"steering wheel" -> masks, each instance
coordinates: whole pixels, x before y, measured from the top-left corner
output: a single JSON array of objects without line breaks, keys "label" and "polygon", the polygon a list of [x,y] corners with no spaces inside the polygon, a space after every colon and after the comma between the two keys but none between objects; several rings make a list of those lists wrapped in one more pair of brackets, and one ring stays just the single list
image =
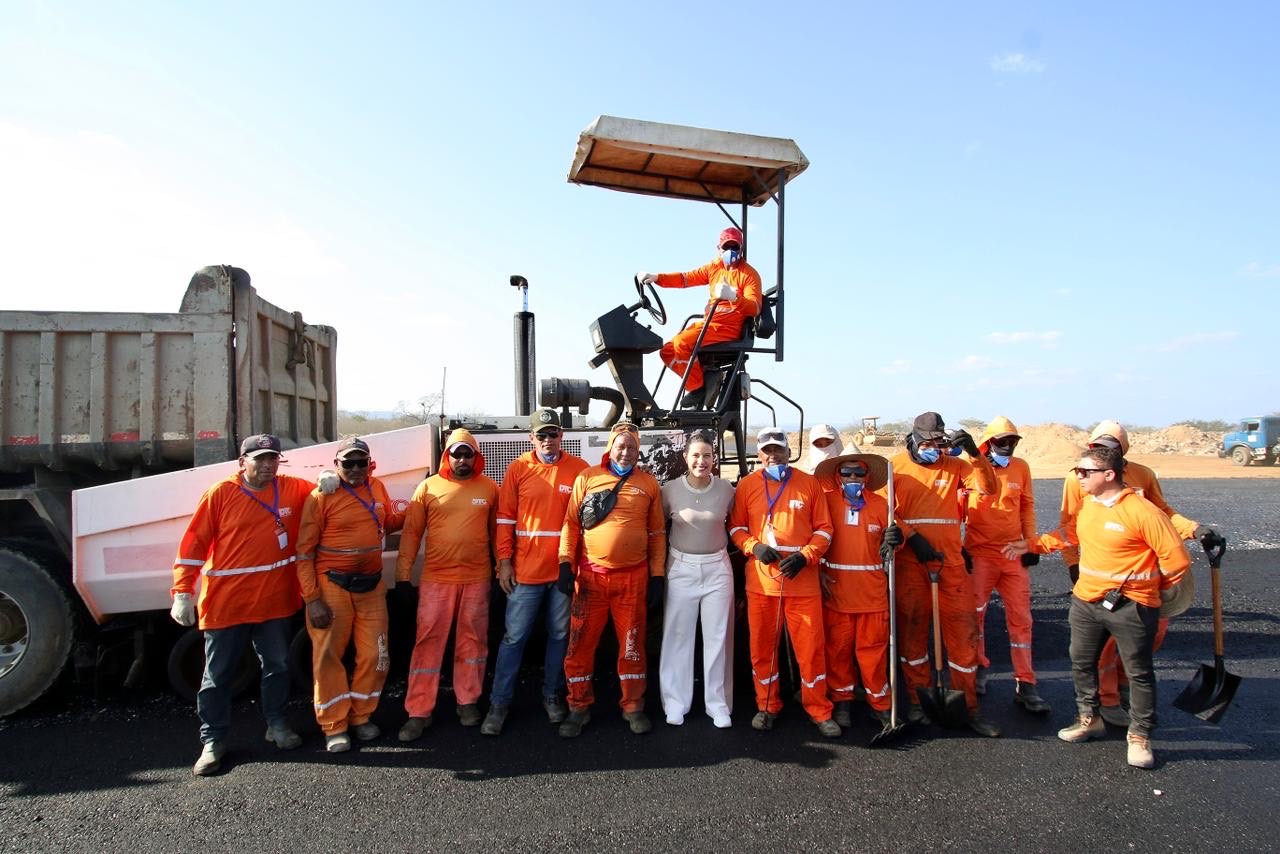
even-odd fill
[{"label": "steering wheel", "polygon": [[646,285],[642,284],[637,276],[634,281],[640,300],[640,306],[646,309],[654,321],[659,325],[665,325],[667,318],[665,308],[653,284],[647,285],[648,296],[645,292]]}]

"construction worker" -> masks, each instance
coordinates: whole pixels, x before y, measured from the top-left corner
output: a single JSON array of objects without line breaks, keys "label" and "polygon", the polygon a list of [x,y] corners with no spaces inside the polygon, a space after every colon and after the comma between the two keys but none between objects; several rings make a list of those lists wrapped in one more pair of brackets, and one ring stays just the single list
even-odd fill
[{"label": "construction worker", "polygon": [[[262,710],[267,723],[266,738],[281,749],[295,749],[302,741],[287,722],[286,709],[290,686],[287,664],[292,633],[291,619],[302,604],[294,564],[302,507],[315,484],[302,478],[277,474],[283,448],[279,437],[264,434],[247,437],[240,446],[239,471],[213,484],[200,499],[182,537],[173,568],[171,617],[182,626],[198,625],[204,636],[205,664],[197,701],[202,751],[192,770],[198,777],[217,773],[226,752],[225,740],[230,726],[231,686],[247,644],[251,642],[260,661]],[[198,603],[192,598],[197,575],[202,577]]]},{"label": "construction worker", "polygon": [[802,706],[824,737],[839,738],[842,728],[832,719],[833,705],[827,694],[822,605],[817,565],[832,543],[832,527],[828,506],[816,478],[789,465],[789,446],[786,431],[771,426],[758,432],[757,447],[761,467],[739,480],[730,519],[730,538],[749,559],[746,571],[748,621],[754,690],[758,710],[750,725],[758,731],[770,730],[782,707],[779,685],[778,657],[781,623],[784,618],[800,670]]},{"label": "construction worker", "polygon": [[1088,449],[1072,471],[1086,500],[1062,528],[1029,543],[1022,541],[1008,545],[1004,552],[1010,559],[1028,550],[1043,553],[1079,545],[1079,572],[1072,591],[1068,618],[1071,631],[1070,653],[1077,708],[1076,722],[1057,733],[1064,742],[1080,742],[1105,735],[1105,724],[1098,712],[1099,655],[1107,638],[1114,640],[1130,680],[1132,702],[1127,738],[1127,763],[1133,767],[1150,768],[1156,763],[1149,739],[1156,725],[1156,683],[1152,658],[1161,602],[1173,597],[1191,562],[1169,517],[1151,502],[1125,486],[1123,475],[1126,466],[1121,449],[1102,446]]},{"label": "construction worker", "polygon": [[688,473],[662,485],[663,516],[670,522],[667,579],[659,676],[662,701],[667,724],[680,726],[691,709],[694,685],[695,642],[701,616],[704,709],[717,728],[728,728],[732,724],[734,583],[727,547],[726,526],[734,496],[734,486],[714,475],[717,459],[714,435],[709,432],[694,433],[686,443],[684,457]]},{"label": "construction worker", "polygon": [[702,367],[696,360],[690,361],[696,341],[705,321],[707,328],[701,347],[737,340],[741,335],[743,322],[758,315],[763,304],[762,281],[758,273],[745,259],[745,240],[740,228],[730,227],[720,232],[716,245],[718,256],[708,264],[690,271],[658,274],[642,272],[636,274],[638,281],[666,288],[682,288],[710,285],[710,296],[703,321],[696,321],[675,335],[660,351],[661,360],[679,376],[687,376],[682,404],[683,408],[700,408],[714,403],[705,392]]},{"label": "construction worker", "polygon": [[809,432],[809,448],[805,459],[797,466],[808,473],[815,473],[817,466],[825,460],[830,459],[842,453],[843,445],[839,432],[829,424],[821,423],[813,426]]},{"label": "construction worker", "polygon": [[419,548],[425,535],[425,553],[417,600],[416,639],[411,660],[405,706],[409,718],[397,734],[400,742],[413,742],[432,724],[445,648],[456,619],[452,676],[459,720],[464,727],[481,724],[479,703],[488,651],[489,594],[493,575],[498,486],[483,474],[484,458],[472,433],[458,428],[449,435],[439,471],[418,485],[407,509],[396,566],[397,595],[408,603],[414,595],[410,579]]},{"label": "construction worker", "polygon": [[647,675],[646,626],[648,608],[659,608],[663,596],[666,543],[660,488],[654,476],[636,467],[639,457],[639,430],[633,423],[621,422],[613,426],[600,464],[583,469],[572,487],[559,543],[559,591],[572,596],[570,638],[564,665],[567,682],[569,714],[559,727],[560,737],[576,738],[590,719],[590,708],[594,701],[593,674],[597,644],[608,620],[612,619],[618,643],[617,673],[621,683],[621,709],[632,733],[648,733],[653,726],[643,709]]},{"label": "construction worker", "polygon": [[559,724],[568,715],[564,700],[564,659],[568,641],[571,597],[557,590],[559,539],[573,482],[588,463],[562,450],[562,429],[554,409],[542,408],[531,413],[529,425],[532,450],[512,461],[506,469],[499,495],[497,519],[498,582],[507,597],[504,634],[497,653],[489,710],[480,728],[483,735],[500,735],[513,699],[524,648],[540,611],[545,603],[546,646],[543,669],[542,700],[549,722]]},{"label": "construction worker", "polygon": [[1004,606],[1012,667],[1016,681],[1013,701],[1029,712],[1045,715],[1052,707],[1038,694],[1032,660],[1032,619],[1028,568],[1038,563],[1038,556],[1029,553],[1013,561],[1003,556],[1003,547],[1014,541],[1035,536],[1036,525],[1031,473],[1026,461],[1013,455],[1020,437],[1015,426],[1007,417],[998,416],[989,423],[978,441],[978,450],[992,464],[998,489],[992,494],[968,491],[964,547],[972,562],[977,618],[979,667],[975,687],[979,695],[985,694],[987,673],[990,666],[985,647],[985,618],[992,591],[998,589]]},{"label": "construction worker", "polygon": [[[1155,472],[1148,467],[1125,459],[1123,477],[1125,486],[1149,501],[1168,517],[1182,539],[1199,539],[1208,534],[1217,535],[1213,529],[1180,515],[1167,503]],[[1130,720],[1122,699],[1120,687],[1124,673],[1114,640],[1109,639],[1103,647],[1099,664],[1100,713],[1104,721],[1115,726],[1129,726]],[[1127,432],[1116,420],[1104,420],[1097,425],[1090,434],[1088,447],[1117,448],[1125,456],[1130,448]],[[1064,526],[1077,515],[1084,499],[1079,480],[1070,475],[1065,479],[1059,525]],[[1073,585],[1078,577],[1080,557],[1077,547],[1069,546],[1062,551]],[[1152,652],[1159,650],[1167,633],[1169,619],[1160,617]]]},{"label": "construction worker", "polygon": [[[948,437],[942,417],[936,412],[924,412],[915,419],[904,450],[892,458],[896,507],[894,515],[905,536],[905,546],[895,563],[900,655],[911,701],[907,720],[925,725],[931,722],[919,703],[919,689],[930,687],[929,642],[933,613],[928,570],[939,571],[940,620],[952,688],[965,693],[969,727],[981,736],[998,737],[1001,731],[995,723],[980,715],[975,684],[978,633],[972,581],[961,555],[959,490],[966,488],[993,495],[998,488],[990,462],[979,451],[970,433],[958,429]],[[965,452],[969,462],[954,455]]]},{"label": "construction worker", "polygon": [[[401,530],[405,513],[395,511],[384,484],[372,474],[373,462],[369,446],[362,438],[348,438],[340,444],[334,460],[336,472],[325,472],[320,479],[337,478],[337,489],[325,494],[319,486],[307,498],[303,508],[296,566],[312,645],[315,714],[330,753],[345,752],[351,748],[351,733],[363,743],[379,737],[380,729],[369,719],[376,708],[389,668],[387,596],[382,582],[384,535]],[[355,667],[349,678],[343,658],[354,639]]]},{"label": "construction worker", "polygon": [[834,720],[840,727],[851,727],[854,692],[859,681],[863,685],[866,701],[874,716],[883,724],[889,721],[891,702],[888,677],[889,619],[888,585],[884,562],[904,542],[900,528],[890,524],[887,499],[875,493],[887,484],[888,470],[885,458],[870,454],[847,454],[826,459],[814,471],[828,504],[833,534],[832,544],[820,561],[828,696],[834,704]]}]

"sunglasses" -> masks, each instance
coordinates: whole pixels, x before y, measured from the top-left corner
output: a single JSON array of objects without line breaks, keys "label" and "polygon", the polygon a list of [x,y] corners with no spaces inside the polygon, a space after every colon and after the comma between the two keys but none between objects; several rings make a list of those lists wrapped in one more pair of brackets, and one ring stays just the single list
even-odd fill
[{"label": "sunglasses", "polygon": [[866,477],[868,473],[868,469],[861,466],[852,465],[848,466],[841,466],[838,470],[841,477]]},{"label": "sunglasses", "polygon": [[457,448],[449,452],[449,456],[455,459],[468,459],[474,457],[474,452],[469,448]]},{"label": "sunglasses", "polygon": [[1094,474],[1109,471],[1109,469],[1086,468],[1080,467],[1076,467],[1072,469],[1077,477],[1088,477]]},{"label": "sunglasses", "polygon": [[538,440],[544,441],[556,438],[561,435],[561,431],[557,429],[549,429],[545,430],[541,430],[534,434]]},{"label": "sunglasses", "polygon": [[350,470],[360,468],[367,468],[371,462],[368,458],[348,458],[340,461],[341,467],[345,470]]}]

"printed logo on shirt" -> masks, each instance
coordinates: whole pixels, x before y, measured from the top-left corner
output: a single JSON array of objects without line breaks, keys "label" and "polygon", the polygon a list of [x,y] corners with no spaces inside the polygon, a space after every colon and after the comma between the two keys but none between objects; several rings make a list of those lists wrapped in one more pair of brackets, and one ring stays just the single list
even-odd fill
[{"label": "printed logo on shirt", "polygon": [[293,516],[293,508],[286,506],[279,509],[279,515],[282,517]]},{"label": "printed logo on shirt", "polygon": [[376,502],[375,500],[374,507],[375,511],[383,510],[385,505],[381,502]]},{"label": "printed logo on shirt", "polygon": [[947,488],[950,484],[950,480],[947,478],[939,478],[934,481],[934,485],[936,488],[943,489]]},{"label": "printed logo on shirt", "polygon": [[572,490],[571,485],[565,484],[559,484],[559,492],[562,494],[570,494]]},{"label": "printed logo on shirt", "polygon": [[805,504],[803,499],[791,499],[789,502],[789,508],[794,511],[803,511]]},{"label": "printed logo on shirt", "polygon": [[1017,482],[1010,481],[1007,485],[1009,490],[1017,490],[1021,491],[1022,487],[1021,483]]},{"label": "printed logo on shirt", "polygon": [[1125,530],[1124,526],[1117,522],[1111,521],[1106,521],[1103,526],[1105,530],[1115,531],[1123,533]]},{"label": "printed logo on shirt", "polygon": [[874,523],[870,523],[866,526],[869,533],[877,533],[882,530],[882,526],[878,524]]},{"label": "printed logo on shirt", "polygon": [[473,506],[488,506],[488,502],[486,498],[472,498],[471,502]]},{"label": "printed logo on shirt", "polygon": [[629,495],[641,495],[645,494],[641,488],[627,484],[621,491],[622,491]]}]

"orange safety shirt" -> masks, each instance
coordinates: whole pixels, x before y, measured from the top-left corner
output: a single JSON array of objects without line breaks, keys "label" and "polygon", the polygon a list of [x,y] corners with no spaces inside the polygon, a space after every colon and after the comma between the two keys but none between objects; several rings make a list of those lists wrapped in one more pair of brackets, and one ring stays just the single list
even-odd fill
[{"label": "orange safety shirt", "polygon": [[[731,268],[725,267],[722,259],[717,258],[708,264],[686,273],[665,273],[657,275],[657,285],[666,288],[684,288],[707,284],[712,291],[718,284],[725,283],[736,289],[738,298],[734,301],[720,301],[713,316],[721,323],[739,330],[743,321],[759,314],[762,303],[762,281],[757,271],[743,260]],[[712,305],[714,298],[708,300],[708,308]]]},{"label": "orange safety shirt", "polygon": [[347,573],[382,574],[382,555],[385,534],[399,531],[405,519],[405,512],[395,512],[384,484],[375,477],[370,477],[359,488],[342,485],[331,495],[323,495],[317,488],[309,495],[304,505],[298,543],[297,570],[303,601],[309,603],[321,597],[316,580],[317,574],[332,570]]},{"label": "orange safety shirt", "polygon": [[[1175,529],[1183,539],[1193,538],[1198,523],[1177,513],[1165,500],[1160,483],[1154,471],[1147,466],[1126,460],[1122,477],[1124,485],[1153,504],[1170,519]],[[1083,503],[1085,496],[1074,473],[1069,473],[1064,482],[1062,502],[1060,513],[1060,525],[1065,526],[1079,511]],[[1072,546],[1062,550],[1063,559],[1068,565],[1080,563],[1079,549]]]},{"label": "orange safety shirt", "polygon": [[[818,572],[812,571],[831,545],[833,528],[827,502],[816,477],[791,466],[783,483],[766,478],[763,469],[758,469],[739,481],[730,520],[729,534],[734,543],[748,558],[746,577],[747,590],[768,595],[816,596],[820,594]],[[770,545],[784,557],[799,551],[806,559],[806,566],[794,579],[787,579],[784,586],[778,566],[759,563],[752,554],[753,547],[762,542]]]},{"label": "orange safety shirt", "polygon": [[422,580],[443,583],[466,584],[491,579],[493,569],[493,545],[496,541],[496,520],[499,489],[492,479],[478,473],[464,480],[449,479],[441,473],[429,477],[418,485],[406,510],[396,567],[396,582],[410,580],[413,564],[425,534],[426,541]]},{"label": "orange safety shirt", "polygon": [[888,612],[887,577],[879,552],[884,530],[888,523],[888,505],[885,498],[876,493],[864,492],[865,506],[854,511],[844,497],[838,479],[831,478],[823,481],[822,486],[832,523],[833,539],[821,562],[828,581],[824,603],[829,608],[840,613],[873,613]]},{"label": "orange safety shirt", "polygon": [[193,592],[197,573],[203,576],[198,603],[199,629],[210,630],[243,624],[259,623],[292,615],[301,607],[297,575],[293,567],[303,505],[314,484],[302,478],[280,475],[262,490],[253,490],[243,484],[239,471],[212,485],[200,499],[180,543],[173,569],[172,594]]},{"label": "orange safety shirt", "polygon": [[557,581],[559,542],[572,489],[577,475],[587,468],[587,462],[563,450],[555,463],[544,463],[535,451],[530,451],[511,462],[507,468],[500,491],[497,518],[497,558],[513,560],[516,582],[523,584],[544,584]]},{"label": "orange safety shirt", "polygon": [[1000,559],[1004,545],[1022,539],[1032,540],[1036,535],[1034,499],[1030,469],[1026,461],[1013,456],[1006,467],[992,466],[997,486],[995,493],[986,494],[976,491],[969,491],[964,546],[971,555]]},{"label": "orange safety shirt", "polygon": [[559,543],[558,561],[577,565],[580,545],[588,561],[601,567],[621,569],[647,563],[650,576],[665,576],[666,546],[666,531],[659,483],[649,472],[636,468],[618,492],[615,508],[595,527],[587,531],[581,527],[579,511],[586,494],[612,489],[620,478],[604,465],[587,467],[575,479],[566,510]]},{"label": "orange safety shirt", "polygon": [[989,461],[983,455],[971,461],[943,455],[938,462],[928,467],[918,463],[904,450],[892,458],[895,496],[895,519],[907,539],[915,533],[921,533],[936,550],[943,553],[948,564],[961,563],[961,549],[959,489],[966,488],[986,494],[995,494],[997,490],[996,478]]}]

